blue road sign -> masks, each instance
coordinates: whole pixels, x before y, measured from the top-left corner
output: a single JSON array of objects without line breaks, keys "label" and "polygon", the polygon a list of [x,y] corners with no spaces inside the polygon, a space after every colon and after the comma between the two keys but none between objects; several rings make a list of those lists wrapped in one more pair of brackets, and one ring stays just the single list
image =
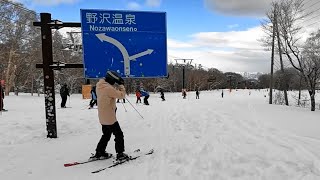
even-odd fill
[{"label": "blue road sign", "polygon": [[81,21],[82,37],[84,60],[84,72],[86,78],[99,78],[104,77],[107,70],[113,70],[118,72],[123,77],[167,77],[167,44],[166,21],[166,12],[160,12],[126,11],[104,10],[93,10],[81,9]]}]

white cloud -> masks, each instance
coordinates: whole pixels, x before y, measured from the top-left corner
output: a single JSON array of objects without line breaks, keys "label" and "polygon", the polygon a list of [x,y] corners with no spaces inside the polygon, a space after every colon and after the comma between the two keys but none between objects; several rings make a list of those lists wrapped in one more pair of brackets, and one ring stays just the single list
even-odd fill
[{"label": "white cloud", "polygon": [[184,58],[193,58],[195,63],[205,65],[203,66],[217,68],[222,71],[245,72],[268,72],[270,65],[270,52],[264,51],[258,39],[262,37],[263,33],[260,27],[254,27],[256,28],[251,28],[245,31],[214,32],[201,32],[191,35],[191,40],[187,42],[182,42],[171,39],[168,40],[168,54],[175,57]]},{"label": "white cloud", "polygon": [[214,11],[219,13],[228,15],[245,16],[264,16],[266,12],[269,8],[270,7],[270,3],[275,0],[204,0],[205,4],[206,7]]},{"label": "white cloud", "polygon": [[168,39],[167,42],[168,49],[169,48],[190,48],[194,47],[192,44],[178,41],[172,39]]},{"label": "white cloud", "polygon": [[163,0],[146,0],[146,5],[150,7],[159,7],[161,5],[161,1]]},{"label": "white cloud", "polygon": [[218,47],[228,48],[247,49],[261,49],[260,44],[257,40],[261,38],[263,36],[263,32],[261,28],[259,27],[254,27],[256,28],[251,28],[245,31],[239,31],[217,32],[202,32],[194,34],[190,37],[193,37],[193,43],[199,46]]},{"label": "white cloud", "polygon": [[136,9],[140,9],[141,7],[141,5],[136,2],[129,2],[127,6],[129,9],[134,9],[135,10]]}]

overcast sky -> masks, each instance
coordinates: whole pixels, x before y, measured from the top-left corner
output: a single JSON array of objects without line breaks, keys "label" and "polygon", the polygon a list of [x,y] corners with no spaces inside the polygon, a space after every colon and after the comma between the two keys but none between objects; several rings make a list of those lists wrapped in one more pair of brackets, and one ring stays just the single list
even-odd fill
[{"label": "overcast sky", "polygon": [[[50,12],[54,18],[66,21],[80,22],[80,9],[116,9],[135,10],[158,11],[165,11],[167,14],[168,48],[169,61],[173,61],[176,58],[193,58],[195,64],[201,64],[206,67],[213,67],[223,71],[246,72],[263,72],[268,73],[270,70],[270,61],[271,53],[263,50],[261,44],[258,40],[264,35],[260,27],[260,23],[266,12],[270,7],[271,0],[18,0],[28,7],[38,12]],[[311,11],[320,8],[320,3],[316,0],[306,0],[306,4],[307,10]],[[319,24],[314,24],[312,28],[319,27]],[[315,19],[307,23],[311,23],[319,18]]]}]

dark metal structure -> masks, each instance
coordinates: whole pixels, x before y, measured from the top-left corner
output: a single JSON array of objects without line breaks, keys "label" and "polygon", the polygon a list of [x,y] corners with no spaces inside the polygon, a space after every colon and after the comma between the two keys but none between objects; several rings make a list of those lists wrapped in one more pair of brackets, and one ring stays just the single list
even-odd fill
[{"label": "dark metal structure", "polygon": [[[186,66],[190,65],[193,59],[175,59],[177,63],[178,64],[184,66],[183,67],[183,85],[182,89],[185,89],[185,66]],[[178,61],[182,61],[184,62],[179,64]]]},{"label": "dark metal structure", "polygon": [[33,25],[41,27],[42,51],[43,64],[36,64],[36,68],[43,68],[44,80],[45,106],[47,133],[48,131],[47,138],[57,138],[56,114],[55,99],[54,76],[53,70],[59,70],[63,68],[83,68],[83,64],[67,64],[59,62],[53,62],[52,39],[52,29],[59,29],[65,27],[81,27],[81,23],[63,22],[56,20],[51,20],[51,14],[47,13],[40,13],[40,22],[34,22]]}]

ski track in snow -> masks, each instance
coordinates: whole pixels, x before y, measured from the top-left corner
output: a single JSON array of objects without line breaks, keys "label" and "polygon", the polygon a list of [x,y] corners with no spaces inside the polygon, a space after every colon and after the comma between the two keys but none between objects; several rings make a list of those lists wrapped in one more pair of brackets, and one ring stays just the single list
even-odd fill
[{"label": "ski track in snow", "polygon": [[[199,109],[199,118],[194,119],[193,113],[193,109],[182,104],[172,111],[166,123],[160,120],[162,129],[163,139],[168,138],[166,146],[161,145],[161,149],[168,147],[164,152],[165,160],[161,159],[160,172],[164,172],[167,176],[159,179],[173,179],[176,177],[183,179],[192,179],[203,176],[209,179],[253,179],[296,179],[316,179],[320,178],[319,167],[319,157],[312,150],[312,144],[307,150],[308,143],[303,141],[304,145],[298,142],[298,139],[285,133],[281,133],[275,129],[265,126],[257,120],[259,118],[252,104],[239,103],[228,108],[216,106],[209,108],[205,105]],[[227,108],[230,112],[219,113]],[[199,103],[195,102],[196,107],[202,105]],[[166,134],[173,134],[169,138]],[[166,140],[159,140],[162,144]],[[243,114],[243,110],[248,111]],[[248,108],[243,109],[244,105]]]},{"label": "ski track in snow", "polygon": [[[24,107],[16,106],[16,121],[8,112],[1,117],[11,119],[0,122],[0,139],[1,144],[0,179],[103,179],[107,178],[120,179],[168,179],[172,180],[179,179],[251,180],[315,180],[320,179],[320,140],[300,136],[287,132],[263,122],[266,118],[261,116],[264,110],[253,101],[239,98],[241,92],[225,93],[225,98],[220,98],[220,91],[216,92],[202,92],[198,101],[193,93],[188,93],[187,99],[182,99],[181,93],[166,93],[167,101],[161,102],[158,94],[152,94],[150,100],[150,107],[135,103],[135,97],[131,95],[127,98],[145,118],[141,119],[129,103],[125,103],[126,113],[121,104],[117,104],[118,108],[118,119],[124,133],[125,138],[126,152],[131,152],[135,149],[147,150],[151,148],[155,149],[154,154],[140,158],[121,166],[95,174],[90,174],[91,171],[108,166],[107,162],[101,161],[71,168],[63,168],[63,163],[87,158],[94,149],[101,135],[101,128],[97,122],[97,109],[88,110],[83,107],[89,104],[87,100],[73,98],[73,107],[68,109],[57,109],[58,139],[47,139],[45,129],[44,112],[38,114],[37,120],[32,120],[36,111],[44,111],[43,103],[44,99],[27,97],[20,99],[16,97],[10,97],[16,104],[20,100],[29,99],[34,106],[27,106],[26,112],[22,113],[18,110],[24,110]],[[114,154],[114,142],[112,137],[106,150]],[[264,93],[252,92],[253,97],[256,93],[257,98]],[[263,104],[265,99],[261,98],[259,105]],[[271,111],[269,118],[274,118]]]}]

